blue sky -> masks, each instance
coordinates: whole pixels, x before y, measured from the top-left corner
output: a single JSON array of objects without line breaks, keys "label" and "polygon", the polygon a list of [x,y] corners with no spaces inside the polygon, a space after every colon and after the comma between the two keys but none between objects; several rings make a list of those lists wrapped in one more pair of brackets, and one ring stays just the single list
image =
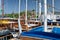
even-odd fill
[{"label": "blue sky", "polygon": [[[59,11],[60,13],[60,0],[54,0],[55,2],[54,1],[55,8],[58,8],[54,10],[56,11]],[[50,4],[51,6],[52,2],[51,1],[53,0],[49,1],[51,0],[48,0],[48,4]]]},{"label": "blue sky", "polygon": [[[35,0],[28,0],[28,10],[31,10],[36,8],[36,4],[35,6],[36,3]],[[60,4],[60,0],[55,0],[55,7],[58,8],[54,10],[56,11],[60,11],[60,10],[56,10],[59,9],[60,9],[60,5],[58,4]],[[25,7],[26,3],[25,5],[26,1],[25,0],[21,0],[21,11],[25,10]],[[49,0],[47,1],[49,5],[50,4],[52,7],[52,0]],[[43,7],[43,2],[44,4],[43,0],[41,0],[42,2],[42,12],[44,10]],[[49,9],[52,10],[52,8]]]},{"label": "blue sky", "polygon": [[19,0],[4,0],[4,12],[7,13],[12,13],[14,11],[16,13],[18,13],[19,9]]},{"label": "blue sky", "polygon": [[[18,13],[19,9],[19,0],[4,0],[4,13],[12,13],[14,11],[16,13]],[[28,10],[32,10],[36,8],[36,4],[35,6],[36,3],[35,0],[28,0]],[[26,1],[25,0],[21,0],[21,11],[25,11],[25,7],[26,3],[25,5]],[[55,0],[55,7],[59,9],[60,9],[60,0]],[[48,4],[52,5],[51,4],[51,1],[53,0],[48,0]],[[44,10],[42,5],[42,12]],[[54,10],[56,11],[60,11],[60,10]],[[42,4],[43,4],[43,0],[42,0]],[[51,8],[51,10],[52,10],[52,9]]]},{"label": "blue sky", "polygon": [[[28,10],[36,9],[35,8],[35,1],[33,0],[29,0],[28,3]],[[26,6],[26,1],[25,0],[21,0],[21,11],[25,10]]]},{"label": "blue sky", "polygon": [[0,0],[0,4],[1,6],[1,2]]}]

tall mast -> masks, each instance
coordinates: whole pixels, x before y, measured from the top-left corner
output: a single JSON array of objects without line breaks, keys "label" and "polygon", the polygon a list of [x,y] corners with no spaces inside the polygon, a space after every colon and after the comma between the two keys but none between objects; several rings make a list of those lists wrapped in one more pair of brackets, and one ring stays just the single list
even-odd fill
[{"label": "tall mast", "polygon": [[47,0],[44,0],[44,31],[47,32]]},{"label": "tall mast", "polygon": [[52,8],[53,12],[53,19],[54,17],[54,0],[52,0],[52,4],[53,10]]},{"label": "tall mast", "polygon": [[41,15],[41,0],[39,2],[39,19]]},{"label": "tall mast", "polygon": [[36,0],[36,22],[37,20],[37,7],[38,3],[37,5],[38,1]]},{"label": "tall mast", "polygon": [[0,14],[1,12],[1,0],[0,1]]},{"label": "tall mast", "polygon": [[4,15],[4,0],[1,0],[2,4],[1,2],[2,8],[2,18]]},{"label": "tall mast", "polygon": [[20,22],[20,13],[21,9],[20,11],[21,0],[19,0],[19,12],[18,16],[19,14],[18,22],[19,32],[19,36],[22,32],[22,28]]},{"label": "tall mast", "polygon": [[25,24],[27,24],[27,0],[26,1],[26,7],[25,18]]}]

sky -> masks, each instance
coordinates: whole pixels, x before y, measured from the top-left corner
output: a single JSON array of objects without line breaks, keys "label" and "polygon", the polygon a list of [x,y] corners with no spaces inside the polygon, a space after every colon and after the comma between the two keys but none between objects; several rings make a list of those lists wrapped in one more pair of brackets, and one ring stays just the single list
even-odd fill
[{"label": "sky", "polygon": [[[35,9],[36,11],[36,1],[34,0],[28,0],[28,10],[30,10]],[[54,3],[56,9],[57,8],[56,10],[55,8],[55,11],[60,11],[60,6],[59,3],[60,5],[60,0],[55,0],[55,5]],[[26,2],[25,0],[21,0],[21,11],[25,10],[26,6],[25,8]],[[51,5],[52,7],[52,0],[47,0],[47,4]],[[44,2],[45,1],[41,0],[42,6],[42,12],[44,9],[44,4],[43,6]],[[51,10],[52,10],[52,8],[48,8]],[[58,9],[59,9],[59,10],[58,10]]]},{"label": "sky", "polygon": [[0,4],[1,6],[1,2],[0,0]]},{"label": "sky", "polygon": [[1,0],[0,2],[0,9],[1,7]]},{"label": "sky", "polygon": [[18,13],[19,9],[19,0],[4,0],[4,12],[6,13],[10,13],[15,12],[13,13]]},{"label": "sky", "polygon": [[[19,0],[4,0],[4,13],[10,13],[15,12],[13,13],[18,13],[19,9]],[[28,10],[31,10],[36,9],[36,1],[34,0],[28,0]],[[21,11],[25,11],[26,6],[24,5],[26,5],[26,1],[25,0],[21,0]],[[55,0],[55,7],[58,9],[60,9],[60,5],[58,4],[60,4],[60,0]],[[50,6],[52,3],[51,1],[53,0],[49,0],[47,1]],[[44,4],[43,0],[41,1],[42,3],[42,12],[44,10],[43,7],[43,2]],[[55,11],[60,11],[60,10],[56,10],[55,8]],[[52,10],[52,8],[49,9]],[[0,2],[1,4],[1,0]]]},{"label": "sky", "polygon": [[[28,11],[29,10],[35,9],[35,4],[36,4],[34,0],[28,0],[28,5],[27,3],[28,7]],[[26,1],[25,0],[21,0],[21,11],[25,11],[26,7]]]}]

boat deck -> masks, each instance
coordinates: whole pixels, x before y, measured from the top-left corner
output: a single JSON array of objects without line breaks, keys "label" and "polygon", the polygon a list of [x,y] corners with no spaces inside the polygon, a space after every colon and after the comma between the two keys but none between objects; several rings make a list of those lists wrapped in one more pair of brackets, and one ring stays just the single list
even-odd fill
[{"label": "boat deck", "polygon": [[[17,40],[47,40],[49,39],[41,39],[31,38],[25,37],[21,37],[21,38]],[[18,39],[13,38],[11,39],[8,40],[16,40]]]}]

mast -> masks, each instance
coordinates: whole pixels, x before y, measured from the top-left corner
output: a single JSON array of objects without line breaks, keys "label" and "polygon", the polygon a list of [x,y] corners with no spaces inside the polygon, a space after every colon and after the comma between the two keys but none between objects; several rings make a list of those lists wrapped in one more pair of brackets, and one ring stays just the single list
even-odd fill
[{"label": "mast", "polygon": [[37,5],[38,1],[36,0],[36,22],[37,20],[37,7],[38,3]]},{"label": "mast", "polygon": [[41,15],[41,0],[39,2],[39,19]]},{"label": "mast", "polygon": [[44,0],[44,31],[47,32],[47,0]]},{"label": "mast", "polygon": [[25,17],[25,24],[27,24],[27,0],[26,1],[26,6]]},{"label": "mast", "polygon": [[54,17],[54,0],[52,0],[52,4],[53,10],[52,8],[53,12],[53,19]]},{"label": "mast", "polygon": [[1,12],[1,0],[0,1],[0,14]]},{"label": "mast", "polygon": [[21,4],[21,0],[19,0],[19,12],[18,16],[19,14],[18,22],[19,32],[19,36],[22,32],[22,28],[20,22],[20,10],[21,12],[20,8]]},{"label": "mast", "polygon": [[2,4],[1,2],[2,10],[2,18],[4,15],[4,0],[1,0]]}]

